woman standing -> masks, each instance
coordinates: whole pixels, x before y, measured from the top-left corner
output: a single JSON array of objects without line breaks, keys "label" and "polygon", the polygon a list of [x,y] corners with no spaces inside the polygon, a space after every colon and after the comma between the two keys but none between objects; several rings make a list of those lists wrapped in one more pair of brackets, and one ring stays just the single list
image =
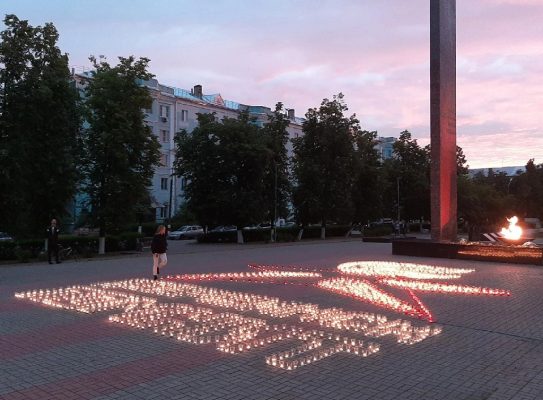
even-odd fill
[{"label": "woman standing", "polygon": [[151,250],[153,254],[153,279],[157,280],[160,269],[164,267],[167,263],[167,258],[166,253],[167,249],[166,230],[164,225],[159,225],[156,231],[151,244]]}]

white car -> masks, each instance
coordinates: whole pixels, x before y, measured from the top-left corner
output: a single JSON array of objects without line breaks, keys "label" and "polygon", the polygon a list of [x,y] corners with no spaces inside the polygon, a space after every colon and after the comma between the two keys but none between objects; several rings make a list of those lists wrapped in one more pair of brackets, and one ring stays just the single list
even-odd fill
[{"label": "white car", "polygon": [[171,240],[194,239],[204,234],[203,227],[196,225],[190,225],[186,226],[183,226],[174,231],[168,232],[167,238]]},{"label": "white car", "polygon": [[11,241],[14,239],[6,233],[4,232],[0,232],[0,241]]}]

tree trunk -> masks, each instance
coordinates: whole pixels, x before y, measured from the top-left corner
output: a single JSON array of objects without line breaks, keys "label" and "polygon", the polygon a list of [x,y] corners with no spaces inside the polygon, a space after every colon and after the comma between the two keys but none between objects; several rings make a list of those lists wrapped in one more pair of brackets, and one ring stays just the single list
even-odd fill
[{"label": "tree trunk", "polygon": [[244,244],[243,233],[241,229],[238,229],[237,232],[237,243],[240,244]]},{"label": "tree trunk", "polygon": [[354,228],[354,224],[351,223],[351,227],[350,228],[345,235],[345,238],[349,238]]},{"label": "tree trunk", "polygon": [[323,226],[321,226],[321,231],[320,238],[321,240],[325,240],[326,236],[326,228],[323,224]]},{"label": "tree trunk", "polygon": [[100,235],[99,240],[98,254],[105,254],[105,236],[101,236]]},{"label": "tree trunk", "polygon": [[297,241],[300,241],[302,238],[304,230],[303,225],[299,230],[297,237]]},{"label": "tree trunk", "polygon": [[105,254],[105,235],[106,237],[105,227],[103,223],[100,223],[99,232],[99,239],[98,254]]}]

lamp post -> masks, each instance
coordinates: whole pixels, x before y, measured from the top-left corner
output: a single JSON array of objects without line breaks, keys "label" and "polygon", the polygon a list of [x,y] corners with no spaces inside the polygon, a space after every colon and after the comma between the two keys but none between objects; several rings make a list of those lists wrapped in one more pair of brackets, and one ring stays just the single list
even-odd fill
[{"label": "lamp post", "polygon": [[274,161],[274,203],[273,218],[271,222],[271,242],[275,242],[276,240],[276,230],[277,210],[277,178],[278,180],[277,173],[277,163],[278,162]]},{"label": "lamp post", "polygon": [[397,177],[397,220],[399,224],[400,218],[400,177]]},{"label": "lamp post", "polygon": [[168,215],[167,232],[169,232],[171,228],[170,221],[171,221],[172,213],[172,206],[173,188],[173,184],[174,170],[172,167],[170,171],[169,193],[168,211]]}]

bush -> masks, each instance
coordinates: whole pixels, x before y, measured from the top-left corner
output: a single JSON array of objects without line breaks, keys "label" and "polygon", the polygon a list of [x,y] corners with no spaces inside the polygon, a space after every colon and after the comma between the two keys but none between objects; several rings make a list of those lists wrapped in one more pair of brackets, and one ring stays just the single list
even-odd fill
[{"label": "bush", "polygon": [[124,232],[118,235],[119,243],[119,250],[137,250],[138,246],[139,239],[143,239],[143,234],[136,232]]},{"label": "bush", "polygon": [[[45,241],[42,239],[28,239],[24,240],[20,240],[16,242],[16,248],[20,249],[20,256],[26,256],[25,252],[28,251],[29,255],[28,258],[36,258],[39,254],[44,248]],[[15,258],[20,259],[17,253]]]},{"label": "bush", "polygon": [[[153,237],[157,228],[160,224],[155,222],[146,222],[141,224],[142,228],[142,232],[143,236],[148,237]],[[138,230],[139,224],[131,224],[126,226],[125,226],[120,234],[121,235],[122,235],[129,232],[138,234]],[[172,228],[175,229],[174,225]]]},{"label": "bush", "polygon": [[276,241],[279,242],[292,242],[297,240],[297,237],[300,229],[297,225],[292,227],[287,227],[285,228],[281,227],[277,228],[276,235]]},{"label": "bush", "polygon": [[369,228],[364,228],[363,232],[363,236],[366,237],[376,237],[389,235],[393,233],[393,228],[389,225],[380,225],[382,226],[377,226]]},{"label": "bush", "polygon": [[28,262],[30,258],[32,258],[33,255],[31,250],[30,249],[17,246],[15,249],[15,256],[18,261],[22,263],[24,263]]},{"label": "bush", "polygon": [[261,229],[257,229],[243,230],[243,237],[245,242],[263,242],[270,241],[271,232],[271,228],[263,228]]},{"label": "bush", "polygon": [[[225,232],[210,232],[198,238],[198,242],[203,243],[216,243],[220,242],[227,243],[233,243],[237,242],[237,231],[227,231]],[[242,231],[244,242],[270,242],[270,228],[264,228],[262,229],[258,229],[244,230]],[[277,242],[282,242],[295,241],[299,231],[299,227],[288,227],[284,228],[278,227],[276,231],[276,238]]]},{"label": "bush", "polygon": [[29,259],[38,257],[38,256],[44,247],[44,240],[40,239],[29,239],[31,240],[10,241],[0,242],[0,260],[14,260],[16,259],[22,262],[28,262]]},{"label": "bush", "polygon": [[[338,237],[345,236],[350,229],[351,229],[351,225],[330,225],[326,227],[326,232],[325,234],[327,238],[332,237]],[[305,227],[303,232],[302,239],[317,238],[321,238],[321,226],[314,225],[316,226],[311,226]]]},{"label": "bush", "polygon": [[0,244],[0,260],[11,260],[16,258],[15,253],[15,251],[16,243],[12,241],[1,241]]},{"label": "bush", "polygon": [[228,242],[233,243],[237,242],[237,231],[225,231],[223,232],[209,232],[206,234],[201,236],[197,239],[199,243],[209,243]]},{"label": "bush", "polygon": [[[0,242],[0,260],[17,260],[21,262],[27,262],[31,259],[37,259],[42,261],[47,259],[47,254],[44,249],[45,239],[29,239],[27,240]],[[78,251],[82,257],[89,258],[98,253],[98,237],[94,236],[85,236],[63,235],[59,237],[59,244],[64,247],[72,247]],[[136,250],[138,246],[138,239],[144,236],[135,232],[123,232],[118,235],[106,237],[106,249],[108,252],[115,251]]]}]

